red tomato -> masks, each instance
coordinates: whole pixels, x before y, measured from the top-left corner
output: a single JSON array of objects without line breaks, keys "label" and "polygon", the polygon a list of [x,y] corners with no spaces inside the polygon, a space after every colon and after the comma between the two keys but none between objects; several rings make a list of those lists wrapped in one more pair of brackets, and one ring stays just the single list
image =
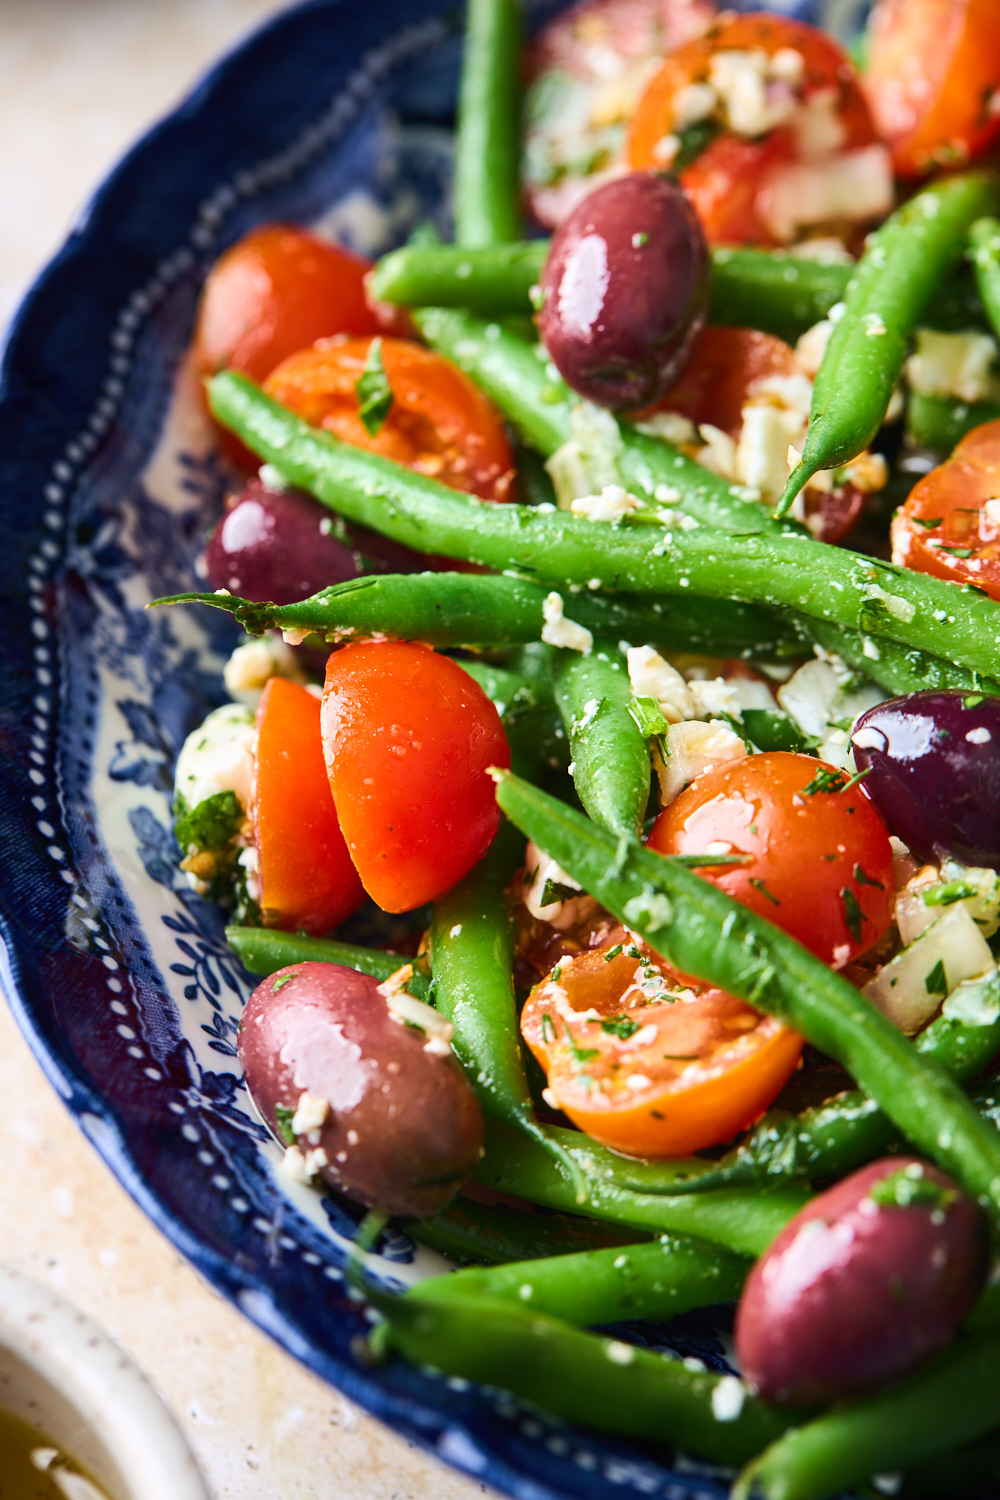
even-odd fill
[{"label": "red tomato", "polygon": [[700,869],[698,873],[738,901],[779,926],[825,962],[840,968],[874,945],[885,934],[892,917],[894,887],[891,845],[880,815],[858,785],[843,791],[848,775],[807,755],[768,751],[719,767],[700,776],[657,817],[648,846],[663,854],[702,853],[721,844],[752,857],[746,865]]},{"label": "red tomato", "polygon": [[288,355],[323,337],[341,333],[364,335],[378,332],[378,323],[365,302],[363,280],[370,262],[303,229],[289,225],[271,223],[249,233],[221,256],[210,272],[201,298],[194,339],[194,364],[206,376],[225,368],[237,369],[259,383]]},{"label": "red tomato", "polygon": [[[761,382],[772,376],[785,377],[802,373],[793,349],[778,337],[753,329],[713,324],[702,331],[679,381],[657,406],[639,415],[644,417],[655,411],[677,411],[698,425],[708,422],[738,440],[742,426],[742,407],[760,391]],[[867,497],[853,485],[845,484],[828,493],[807,487],[803,505],[813,534],[818,540],[834,544],[846,537],[864,512]]]},{"label": "red tomato", "polygon": [[877,127],[891,149],[897,175],[919,178],[937,166],[961,165],[984,151],[1000,132],[1000,7],[995,0],[876,0],[869,22],[869,54],[864,82]]},{"label": "red tomato", "polygon": [[[649,85],[633,117],[628,144],[628,162],[636,170],[662,166],[657,147],[664,138],[676,132],[675,100],[682,89],[707,80],[711,58],[715,52],[759,50],[771,55],[788,48],[800,53],[805,65],[801,94],[804,101],[822,90],[833,90],[843,135],[840,149],[849,150],[872,144],[875,134],[868,108],[848,56],[830,36],[804,23],[762,13],[736,15],[726,12],[707,34],[671,52]],[[757,140],[722,131],[680,175],[680,182],[693,201],[711,243],[770,243],[770,237],[757,212],[757,195],[771,167],[796,155],[793,134],[782,125]]]},{"label": "red tomato", "polygon": [[358,641],[334,652],[328,660],[322,712],[322,735],[330,786],[350,852],[366,891],[386,911],[406,911],[438,897],[465,875],[487,850],[499,824],[489,766],[510,766],[509,748],[495,705],[457,663],[418,643]]},{"label": "red tomato", "polygon": [[1000,493],[1000,420],[973,428],[955,448],[950,458],[919,480],[894,518],[891,528],[894,560],[912,569],[963,584],[973,584],[1000,601],[1000,512],[996,498]]},{"label": "red tomato", "polygon": [[263,925],[321,935],[344,920],[363,900],[364,892],[341,832],[326,773],[320,728],[320,700],[302,686],[278,677],[268,681],[257,711],[258,736],[254,816]]},{"label": "red tomato", "polygon": [[286,359],[264,383],[268,393],[314,426],[325,428],[343,441],[367,449],[455,488],[495,502],[509,500],[514,476],[513,460],[503,426],[489,401],[458,368],[439,355],[413,342],[386,337],[380,339],[381,359],[393,401],[381,428],[373,436],[361,422],[356,388],[370,354],[372,339],[325,340]]},{"label": "red tomato", "polygon": [[763,1017],[742,1001],[718,989],[691,987],[650,950],[638,946],[622,929],[603,947],[562,958],[551,974],[532,991],[521,1015],[521,1033],[547,1075],[548,1087],[558,1105],[583,1131],[616,1150],[651,1158],[680,1156],[723,1142],[761,1116],[796,1067],[804,1039],[773,1018]]}]

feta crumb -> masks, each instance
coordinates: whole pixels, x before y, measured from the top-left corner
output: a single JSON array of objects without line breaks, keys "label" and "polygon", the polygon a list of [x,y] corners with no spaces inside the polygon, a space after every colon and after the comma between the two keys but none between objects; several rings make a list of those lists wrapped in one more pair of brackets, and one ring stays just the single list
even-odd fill
[{"label": "feta crumb", "polygon": [[738,719],[742,717],[740,701],[734,686],[720,676],[709,680],[693,680],[688,684],[695,711],[692,717],[706,720],[724,715]]},{"label": "feta crumb", "polygon": [[690,687],[680,673],[650,646],[629,648],[626,656],[631,687],[635,697],[652,697],[669,723],[676,723],[695,717],[695,706]]},{"label": "feta crumb", "polygon": [[969,402],[995,398],[1000,384],[994,370],[998,350],[996,341],[987,334],[975,332],[946,333],[919,328],[916,332],[916,352],[906,361],[905,374],[911,389],[920,394],[949,396]]},{"label": "feta crumb", "polygon": [[306,680],[298,661],[291,649],[280,636],[267,636],[246,642],[234,650],[223,670],[224,685],[231,698],[252,708],[256,708],[267,682],[273,677],[281,677],[301,684]]},{"label": "feta crumb", "polygon": [[541,1092],[542,1099],[552,1110],[559,1110],[561,1106],[555,1094],[549,1087],[544,1087]]},{"label": "feta crumb", "polygon": [[635,1351],[633,1347],[617,1340],[609,1340],[605,1347],[606,1356],[611,1362],[621,1365],[627,1365],[634,1361]]},{"label": "feta crumb", "polygon": [[[655,437],[679,447],[697,442],[697,429],[691,420],[679,413],[667,410],[651,413],[644,420],[634,423],[639,431],[648,436]],[[656,499],[674,503],[681,498],[681,492],[665,485],[657,487],[654,493]],[[664,493],[660,493],[661,487]]]},{"label": "feta crumb", "polygon": [[462,929],[462,924],[457,922],[449,931],[449,937],[453,939],[461,935]]},{"label": "feta crumb", "polygon": [[642,502],[618,484],[604,486],[599,495],[591,495],[577,498],[572,501],[570,507],[572,514],[584,517],[592,522],[619,523],[625,515],[642,508]]},{"label": "feta crumb", "polygon": [[711,424],[702,424],[699,429],[704,445],[696,455],[697,459],[703,466],[725,478],[732,480],[738,479],[736,468],[736,443],[730,435]]},{"label": "feta crumb", "polygon": [[682,131],[712,115],[719,105],[719,96],[710,84],[696,82],[684,86],[674,94],[672,102],[673,127],[677,131]]},{"label": "feta crumb", "polygon": [[305,1135],[314,1130],[321,1129],[330,1114],[330,1105],[327,1099],[313,1095],[304,1090],[299,1097],[295,1112],[291,1121],[291,1130],[295,1136]]},{"label": "feta crumb", "polygon": [[965,736],[966,742],[976,745],[988,744],[991,740],[991,732],[984,726],[977,726],[967,732]]},{"label": "feta crumb", "polygon": [[191,810],[207,798],[225,791],[233,791],[245,810],[252,802],[257,731],[253,713],[247,706],[230,703],[212,711],[201,725],[185,741],[177,761],[175,789]]},{"label": "feta crumb", "polygon": [[746,1394],[745,1387],[740,1379],[732,1375],[723,1375],[713,1390],[711,1400],[713,1415],[718,1422],[736,1421],[742,1411]]},{"label": "feta crumb", "polygon": [[280,1165],[280,1170],[292,1180],[303,1185],[309,1185],[311,1176],[307,1168],[305,1155],[298,1146],[290,1146],[284,1151]]},{"label": "feta crumb", "polygon": [[585,656],[589,655],[593,646],[593,634],[584,627],[564,617],[563,599],[558,592],[552,591],[546,597],[543,604],[544,623],[540,638],[544,643],[567,649],[578,651]]},{"label": "feta crumb", "polygon": [[800,227],[825,224],[843,219],[852,222],[881,217],[892,210],[894,189],[891,161],[887,148],[881,143],[853,150],[840,152],[815,160],[793,161],[776,166],[767,176],[757,198],[759,216],[779,243],[785,243],[794,238]]}]

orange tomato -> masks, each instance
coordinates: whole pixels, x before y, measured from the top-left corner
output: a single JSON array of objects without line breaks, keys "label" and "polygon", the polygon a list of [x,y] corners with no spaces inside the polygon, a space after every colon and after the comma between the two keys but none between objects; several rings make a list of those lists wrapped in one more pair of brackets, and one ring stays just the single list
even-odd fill
[{"label": "orange tomato", "polygon": [[[763,13],[736,15],[728,13],[705,34],[670,53],[648,87],[633,117],[627,148],[629,165],[637,170],[662,166],[658,153],[659,142],[677,132],[675,102],[681,90],[707,80],[711,58],[715,52],[759,50],[771,55],[788,48],[800,53],[805,63],[801,93],[804,101],[823,90],[832,90],[843,136],[841,149],[850,150],[871,144],[876,139],[872,119],[849,58],[831,37],[808,24]],[[679,180],[693,202],[711,243],[770,243],[770,237],[756,210],[757,195],[770,168],[796,155],[793,134],[782,125],[758,139],[749,139],[724,130],[680,173]]]},{"label": "orange tomato", "polygon": [[193,355],[196,370],[206,375],[231,367],[260,382],[288,355],[323,337],[341,333],[363,335],[378,332],[378,323],[365,302],[363,279],[371,263],[296,226],[270,223],[246,235],[221,256],[209,273],[200,302],[194,338]]},{"label": "orange tomato", "polygon": [[258,736],[254,816],[263,925],[321,935],[347,918],[360,904],[365,895],[341,831],[327,777],[322,748],[319,699],[302,686],[280,678],[272,678],[266,686],[257,711]]},{"label": "orange tomato", "polygon": [[961,165],[982,153],[1000,132],[1000,7],[995,0],[876,0],[869,21],[869,51],[864,83],[879,133],[891,147],[896,174],[910,178],[924,175],[937,166]]},{"label": "orange tomato", "polygon": [[450,486],[495,502],[510,499],[514,473],[511,451],[501,422],[488,400],[459,369],[438,354],[407,340],[385,337],[380,340],[382,363],[393,401],[380,430],[371,434],[360,418],[357,388],[369,358],[373,340],[352,338],[325,340],[291,355],[265,381],[265,391],[309,423],[325,429],[343,441],[367,449]]},{"label": "orange tomato", "polygon": [[385,911],[406,911],[441,896],[470,870],[488,849],[500,820],[488,767],[510,765],[510,751],[496,708],[475,681],[454,661],[414,642],[358,641],[333,652],[328,661],[322,708],[322,739],[330,787],[350,853],[366,891]]},{"label": "orange tomato", "polygon": [[950,458],[919,480],[894,518],[891,529],[894,560],[912,569],[962,584],[972,584],[1000,601],[1000,508],[995,501],[1000,492],[1000,420],[976,427],[959,442]]},{"label": "orange tomato", "polygon": [[657,817],[647,845],[661,854],[693,854],[723,846],[749,857],[747,864],[700,869],[698,874],[789,934],[827,963],[840,968],[874,945],[887,932],[892,916],[894,886],[891,844],[879,812],[858,785],[844,791],[848,774],[804,754],[777,751],[755,754],[701,774]]},{"label": "orange tomato", "polygon": [[744,1002],[717,989],[692,988],[649,949],[636,945],[629,934],[620,930],[613,943],[562,959],[550,975],[532,990],[521,1016],[522,1035],[546,1073],[552,1099],[580,1129],[608,1146],[633,1155],[656,1158],[681,1156],[725,1141],[760,1117],[796,1067],[804,1039],[773,1018],[762,1016]]}]

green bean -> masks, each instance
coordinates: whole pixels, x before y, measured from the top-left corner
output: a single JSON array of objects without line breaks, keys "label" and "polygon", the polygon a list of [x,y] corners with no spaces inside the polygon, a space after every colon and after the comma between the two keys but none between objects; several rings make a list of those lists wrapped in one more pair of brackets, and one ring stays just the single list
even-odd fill
[{"label": "green bean", "polygon": [[562,513],[481,502],[313,429],[271,400],[243,376],[227,371],[208,382],[213,413],[290,480],[357,523],[373,527],[402,543],[499,568],[532,573],[534,579],[643,594],[668,594],[738,600],[779,610],[788,608],[936,655],[947,654],[956,664],[987,674],[993,669],[1000,644],[1000,608],[978,591],[810,540],[803,535],[662,531],[651,547],[648,527],[602,525]]},{"label": "green bean", "polygon": [[920,1461],[983,1434],[1000,1423],[1000,1337],[991,1332],[962,1340],[901,1382],[867,1398],[843,1404],[781,1438],[748,1466],[733,1489],[733,1500],[747,1500],[752,1492],[770,1500],[820,1500],[864,1482],[873,1474],[886,1473]]},{"label": "green bean", "polygon": [[783,515],[812,475],[849,461],[867,447],[881,426],[906,355],[909,336],[939,283],[961,254],[968,229],[973,220],[997,205],[1000,185],[993,173],[973,172],[941,180],[916,194],[871,235],[846,291],[843,314],[834,327],[815,381],[809,425],[802,457],[790,476],[775,514]]},{"label": "green bean", "polygon": [[969,233],[969,258],[972,263],[977,287],[990,326],[994,333],[1000,335],[1000,221],[996,217],[988,216],[977,220],[971,227]]},{"label": "green bean", "polygon": [[[549,457],[574,436],[573,412],[580,404],[553,367],[544,363],[544,350],[468,313],[427,307],[413,314],[419,329],[432,346],[462,368],[493,401],[523,439]],[[637,496],[678,509],[707,526],[746,531],[780,532],[783,527],[771,519],[765,506],[741,497],[739,488],[690,459],[659,438],[645,434],[625,421],[619,423],[620,442],[607,452],[622,484]],[[786,525],[783,529],[797,534],[802,528]]]},{"label": "green bean", "polygon": [[[625,1436],[682,1444],[686,1451],[721,1462],[738,1464],[786,1429],[793,1418],[744,1391],[733,1378],[689,1369],[683,1362],[576,1329],[558,1320],[505,1301],[468,1297],[441,1300],[424,1294],[419,1285],[400,1298],[369,1289],[368,1294],[386,1320],[373,1335],[374,1348],[391,1348],[413,1361],[466,1379],[496,1385],[563,1418]],[[713,1396],[728,1379],[737,1399],[723,1421],[714,1414]]]},{"label": "green bean", "polygon": [[372,291],[380,301],[412,307],[461,307],[489,317],[531,310],[530,294],[541,274],[550,243],[544,240],[486,246],[469,252],[465,246],[409,246],[390,252],[377,263],[372,276]]},{"label": "green bean", "polygon": [[524,1131],[565,1160],[560,1148],[553,1147],[535,1116],[521,1053],[514,988],[512,923],[503,892],[524,856],[524,839],[509,822],[502,827],[488,853],[473,871],[434,905],[430,933],[430,950],[435,1006],[454,1026],[453,1046],[487,1115]]},{"label": "green bean", "polygon": [[569,739],[573,781],[582,805],[595,821],[616,834],[639,834],[645,814],[650,790],[651,762],[646,740],[628,711],[633,697],[625,662],[615,641],[597,640],[590,655],[563,649],[557,655],[554,671],[555,696]]},{"label": "green bean", "polygon": [[[401,955],[336,941],[271,929],[231,926],[226,927],[226,940],[249,973],[265,977],[293,964],[314,961],[341,964],[383,982],[411,960]],[[416,997],[425,999],[430,988],[430,976],[417,964],[406,987]]]},{"label": "green bean", "polygon": [[881,636],[877,641],[870,635],[823,621],[794,614],[790,616],[808,636],[828,651],[836,653],[852,669],[866,676],[893,695],[902,695],[918,691],[943,689],[968,693],[1000,694],[1000,681],[956,665],[944,658],[904,647]]},{"label": "green bean", "polygon": [[[373,278],[374,292],[381,300],[410,307],[456,307],[491,318],[530,310],[532,288],[539,282],[548,250],[548,241],[540,240],[467,249],[463,246],[408,246],[390,253],[377,263]],[[710,319],[713,323],[757,328],[794,344],[802,333],[827,316],[832,306],[841,301],[854,269],[852,264],[826,263],[783,252],[725,247],[713,250]],[[970,276],[953,276],[942,285],[924,319],[932,327],[959,331],[983,325],[983,309]]]},{"label": "green bean", "polygon": [[[534,1141],[508,1127],[487,1120],[486,1151],[475,1176],[482,1185],[553,1209],[579,1214],[632,1231],[691,1234],[746,1256],[759,1256],[794,1215],[810,1200],[808,1189],[788,1181],[769,1187],[729,1187],[698,1193],[646,1192],[616,1185],[590,1169],[590,1159],[600,1159],[602,1149],[582,1136],[577,1161],[583,1169],[583,1185],[574,1184],[566,1170]],[[569,1132],[552,1133],[561,1144]],[[658,1164],[668,1172],[675,1163]],[[681,1171],[691,1163],[679,1163]]]},{"label": "green bean", "polygon": [[[188,593],[157,600],[155,604],[197,602],[231,613],[252,636],[280,627],[296,642],[313,633],[334,644],[365,637],[387,635],[409,640],[421,640],[438,647],[485,646],[495,649],[540,640],[545,623],[545,602],[549,589],[520,578],[459,573],[433,573],[366,576],[336,585],[300,602],[280,606],[217,593]],[[678,650],[698,650],[720,655],[750,653],[767,655],[783,647],[793,650],[797,632],[747,605],[727,601],[611,599],[582,588],[566,601],[565,615],[595,634]]]},{"label": "green bean", "polygon": [[421,1282],[421,1296],[437,1300],[471,1296],[525,1303],[531,1309],[585,1328],[636,1318],[665,1321],[688,1310],[735,1300],[739,1295],[749,1268],[748,1260],[716,1246],[684,1237],[664,1235],[651,1242],[520,1261],[486,1270],[467,1270]]},{"label": "green bean", "polygon": [[499,773],[497,800],[503,811],[604,906],[647,940],[674,968],[737,995],[800,1032],[822,1052],[842,1064],[914,1145],[938,1162],[995,1214],[1000,1214],[1000,1137],[978,1114],[957,1083],[926,1054],[920,1052],[850,984],[779,929],[736,902],[684,866],[607,833],[567,806],[505,773]]},{"label": "green bean", "polygon": [[520,0],[468,0],[455,146],[453,197],[456,242],[471,246],[518,240],[521,230],[519,210],[519,68],[522,19]]},{"label": "green bean", "polygon": [[561,719],[552,698],[551,680],[544,686],[520,674],[487,662],[463,659],[458,663],[480,686],[497,708],[510,746],[512,767],[520,775],[519,765],[528,768],[530,779],[538,779],[538,773],[547,768],[566,769],[569,759],[568,743]]},{"label": "green bean", "polygon": [[930,448],[943,455],[948,455],[962,438],[976,426],[1000,418],[1000,403],[988,401],[965,402],[949,397],[911,392],[907,402],[905,417],[905,432],[907,440],[913,445]]},{"label": "green bean", "polygon": [[553,1212],[536,1212],[527,1207],[519,1210],[481,1203],[461,1196],[440,1213],[429,1219],[405,1221],[405,1227],[420,1241],[453,1260],[493,1264],[566,1254],[634,1242],[634,1233],[629,1237],[586,1219]]}]

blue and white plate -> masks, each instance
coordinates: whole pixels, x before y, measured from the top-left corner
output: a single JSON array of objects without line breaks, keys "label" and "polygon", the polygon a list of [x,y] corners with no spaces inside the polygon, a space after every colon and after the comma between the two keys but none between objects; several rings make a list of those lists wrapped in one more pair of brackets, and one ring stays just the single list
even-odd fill
[{"label": "blue and white plate", "polygon": [[[221,511],[223,479],[185,356],[200,285],[216,255],[254,224],[279,218],[318,224],[369,254],[388,248],[428,215],[448,228],[449,119],[460,47],[453,0],[309,0],[253,36],[121,162],[23,305],[10,334],[0,389],[0,563],[5,659],[0,684],[0,979],[36,1056],[85,1133],[151,1219],[220,1291],[298,1358],[411,1441],[520,1500],[606,1500],[635,1494],[673,1500],[717,1500],[728,1486],[708,1468],[545,1419],[502,1393],[432,1376],[397,1360],[375,1371],[357,1365],[350,1350],[369,1325],[343,1285],[344,1254],[361,1213],[343,1200],[289,1187],[274,1176],[278,1153],[249,1109],[233,1042],[250,981],[225,946],[218,912],[184,888],[168,817],[173,764],[183,738],[222,697],[219,672],[234,635],[213,611],[144,611],[149,599],[188,588],[204,531]],[[384,1281],[401,1283],[443,1264],[398,1230],[383,1237],[375,1264]],[[723,1368],[725,1321],[695,1314],[673,1328],[671,1346]],[[841,27],[858,14],[856,0],[832,0]]]}]

